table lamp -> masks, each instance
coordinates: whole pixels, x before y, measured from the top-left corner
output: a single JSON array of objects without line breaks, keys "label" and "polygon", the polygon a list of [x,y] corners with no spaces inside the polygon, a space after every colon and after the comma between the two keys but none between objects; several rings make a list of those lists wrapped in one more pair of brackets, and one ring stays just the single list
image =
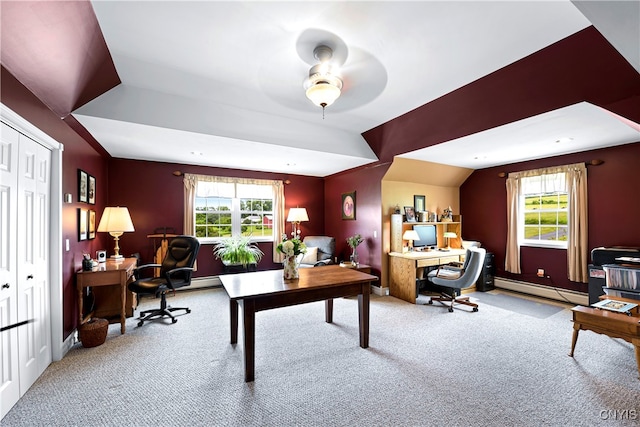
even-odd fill
[{"label": "table lamp", "polygon": [[453,238],[457,238],[457,234],[454,232],[445,232],[443,235],[444,238],[446,238],[447,246],[445,250],[449,251],[451,249],[450,247],[450,243],[449,239]]},{"label": "table lamp", "polygon": [[117,261],[125,258],[119,253],[119,237],[125,232],[131,232],[135,231],[128,209],[125,207],[106,207],[101,218],[97,231],[100,232],[107,232],[114,237],[115,243],[115,254],[109,257]]},{"label": "table lamp", "polygon": [[291,208],[287,218],[287,222],[292,222],[292,238],[300,238],[301,230],[299,224],[304,221],[309,221],[308,215],[306,209],[297,207],[298,208]]},{"label": "table lamp", "polygon": [[407,240],[409,242],[408,247],[408,251],[413,251],[413,241],[417,240],[421,240],[416,230],[408,230],[403,233],[403,240]]}]

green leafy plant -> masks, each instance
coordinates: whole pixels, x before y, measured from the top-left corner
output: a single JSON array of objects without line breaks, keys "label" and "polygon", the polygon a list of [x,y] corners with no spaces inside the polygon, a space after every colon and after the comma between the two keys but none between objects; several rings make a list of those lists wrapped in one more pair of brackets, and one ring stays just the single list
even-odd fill
[{"label": "green leafy plant", "polygon": [[251,243],[251,236],[236,235],[219,241],[213,248],[213,252],[217,259],[221,259],[225,265],[241,265],[246,266],[250,264],[255,264],[259,263],[264,254],[255,243]]},{"label": "green leafy plant", "polygon": [[360,234],[356,234],[353,236],[349,236],[346,240],[349,246],[353,249],[354,249],[360,244],[364,241],[361,235]]}]

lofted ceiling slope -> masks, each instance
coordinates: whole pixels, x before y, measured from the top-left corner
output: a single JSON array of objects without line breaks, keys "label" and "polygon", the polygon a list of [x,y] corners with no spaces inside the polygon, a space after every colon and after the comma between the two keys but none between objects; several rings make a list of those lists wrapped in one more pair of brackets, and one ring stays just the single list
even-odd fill
[{"label": "lofted ceiling slope", "polygon": [[[639,140],[636,121],[617,120],[597,106],[578,101],[545,115],[506,121],[501,126],[458,137],[454,120],[432,145],[419,141],[398,152],[393,135],[385,135],[385,148],[364,139],[362,134],[403,116],[401,125],[425,119],[412,113],[426,105],[533,55],[544,55],[545,49],[594,25],[606,36],[611,33],[611,51],[622,53],[634,71],[629,97],[637,96],[638,65],[633,53],[638,51],[638,19],[632,16],[639,3],[619,2],[572,2],[561,0],[544,2],[438,1],[325,2],[159,1],[2,2],[2,64],[62,118],[71,112],[79,133],[89,135],[113,157],[322,176],[376,162],[384,150],[427,161],[448,164],[470,145],[502,152],[504,147],[522,144],[522,148],[496,160],[455,165],[470,169],[520,161],[524,155],[534,158],[555,155],[537,142],[558,132],[557,123],[563,122],[588,132],[590,125],[603,130],[598,141],[576,141],[573,151]],[[344,84],[342,96],[323,113],[304,96],[303,81],[313,63],[312,50],[320,42],[332,46],[340,62]],[[428,145],[438,146],[445,154],[420,151]],[[474,111],[465,111],[457,120],[467,120]],[[481,108],[497,111],[490,101]]]}]

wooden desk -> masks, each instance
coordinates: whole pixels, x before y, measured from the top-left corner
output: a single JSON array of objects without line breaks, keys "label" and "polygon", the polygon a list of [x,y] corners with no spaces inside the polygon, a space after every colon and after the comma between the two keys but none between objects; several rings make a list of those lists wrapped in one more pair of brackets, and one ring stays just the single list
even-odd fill
[{"label": "wooden desk", "polygon": [[415,304],[417,296],[416,283],[416,279],[422,277],[421,271],[426,267],[443,265],[452,262],[459,262],[466,252],[464,249],[452,249],[448,251],[433,250],[428,252],[422,251],[416,251],[403,253],[395,252],[389,252],[389,289],[390,295],[404,300],[411,303]]},{"label": "wooden desk", "polygon": [[360,347],[368,348],[369,330],[369,303],[370,283],[379,278],[353,269],[343,268],[336,265],[322,267],[300,269],[300,279],[284,280],[282,270],[275,270],[224,275],[220,276],[224,288],[230,299],[231,344],[237,344],[238,320],[238,307],[242,306],[243,316],[244,354],[245,382],[255,381],[255,313],[259,311],[317,301],[325,300],[325,321],[332,324],[333,306],[333,298],[358,295],[358,302]]},{"label": "wooden desk", "polygon": [[[615,338],[621,338],[633,344],[635,348],[635,356],[637,364],[639,379],[640,377],[640,314],[636,306],[631,312],[631,316],[602,309],[581,306],[577,306],[572,309],[573,314],[574,330],[572,340],[571,349],[569,356],[573,357],[574,351],[580,330],[589,330]],[[606,298],[639,304],[640,301],[618,297],[602,296],[601,299]]]},{"label": "wooden desk", "polygon": [[[84,288],[89,287],[95,288],[107,286],[119,286],[117,293],[113,292],[108,292],[112,295],[117,295],[118,299],[116,314],[119,314],[119,320],[121,324],[121,333],[125,334],[125,328],[127,300],[127,285],[133,274],[137,260],[136,258],[127,258],[122,261],[116,262],[112,260],[108,260],[90,271],[78,271],[76,275],[77,284],[79,315],[79,325],[81,325],[92,317],[104,316],[110,312],[108,305],[103,301],[102,308],[97,308],[85,317],[83,314],[83,300]],[[130,304],[133,308],[135,299],[130,296],[131,300]],[[97,298],[95,303],[100,304],[99,298]]]}]

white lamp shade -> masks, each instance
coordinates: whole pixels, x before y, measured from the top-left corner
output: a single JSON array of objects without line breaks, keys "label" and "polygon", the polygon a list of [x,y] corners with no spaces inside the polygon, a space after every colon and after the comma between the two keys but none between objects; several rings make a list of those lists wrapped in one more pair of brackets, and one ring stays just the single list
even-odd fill
[{"label": "white lamp shade", "polygon": [[415,230],[408,230],[404,232],[403,237],[404,240],[408,240],[413,241],[420,240],[420,238],[418,234]]},{"label": "white lamp shade", "polygon": [[328,106],[332,105],[335,101],[340,96],[341,92],[339,88],[329,83],[319,82],[309,87],[306,92],[306,96],[317,106]]},{"label": "white lamp shade", "polygon": [[443,237],[448,238],[456,238],[457,236],[458,235],[454,232],[445,232],[443,235]]},{"label": "white lamp shade", "polygon": [[307,208],[291,208],[289,211],[288,217],[287,218],[287,222],[298,222],[309,221],[308,215],[306,209]]},{"label": "white lamp shade", "polygon": [[116,232],[120,233],[125,232],[131,232],[135,231],[128,209],[125,207],[106,207],[101,218],[97,231],[100,232]]}]

